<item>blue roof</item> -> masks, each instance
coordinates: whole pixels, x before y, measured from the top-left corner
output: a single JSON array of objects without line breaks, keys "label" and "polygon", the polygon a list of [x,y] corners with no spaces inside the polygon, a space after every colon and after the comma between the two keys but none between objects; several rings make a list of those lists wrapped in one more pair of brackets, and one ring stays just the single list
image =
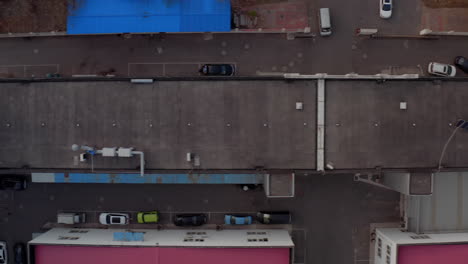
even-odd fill
[{"label": "blue roof", "polygon": [[[76,6],[69,4],[69,14],[67,20],[67,34],[94,34],[117,33],[137,33],[160,32],[223,32],[230,31],[231,27],[231,11],[230,0],[116,0],[81,0],[76,2]],[[68,1],[71,3],[75,1]]]}]

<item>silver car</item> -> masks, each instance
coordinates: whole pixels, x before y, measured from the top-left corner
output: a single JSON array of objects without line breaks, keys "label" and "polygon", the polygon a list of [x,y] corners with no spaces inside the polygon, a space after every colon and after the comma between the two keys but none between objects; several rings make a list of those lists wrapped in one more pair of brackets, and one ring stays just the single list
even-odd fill
[{"label": "silver car", "polygon": [[392,0],[379,0],[380,2],[380,17],[386,19],[390,18],[392,14]]},{"label": "silver car", "polygon": [[129,214],[123,213],[101,213],[99,217],[99,222],[104,225],[125,225],[129,224]]},{"label": "silver car", "polygon": [[456,70],[455,66],[447,64],[440,63],[434,62],[430,62],[428,66],[428,73],[434,75],[448,77],[454,77],[456,74]]},{"label": "silver car", "polygon": [[0,264],[8,263],[7,252],[7,246],[6,242],[2,241],[0,241]]}]

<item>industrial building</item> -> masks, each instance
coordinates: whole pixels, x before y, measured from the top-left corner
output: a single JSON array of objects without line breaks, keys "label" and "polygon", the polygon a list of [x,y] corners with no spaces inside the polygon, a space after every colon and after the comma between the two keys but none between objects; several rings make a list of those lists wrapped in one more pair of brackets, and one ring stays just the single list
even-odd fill
[{"label": "industrial building", "polygon": [[32,240],[28,243],[30,254],[30,263],[37,264],[85,263],[89,264],[110,263],[120,264],[129,263],[156,264],[172,264],[189,262],[194,264],[229,263],[288,264],[292,263],[292,252],[294,245],[287,230],[266,230],[262,229],[242,230],[223,230],[219,231],[199,229],[171,230],[154,230],[148,229],[138,230],[112,229],[54,228]]}]

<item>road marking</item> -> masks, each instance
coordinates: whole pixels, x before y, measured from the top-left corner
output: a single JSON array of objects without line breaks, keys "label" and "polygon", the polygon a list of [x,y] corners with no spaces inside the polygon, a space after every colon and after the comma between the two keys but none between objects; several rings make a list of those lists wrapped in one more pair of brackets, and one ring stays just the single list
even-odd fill
[{"label": "road marking", "polygon": [[23,76],[21,77],[29,77],[27,76],[26,76],[27,70],[28,68],[33,67],[54,67],[56,68],[55,73],[58,73],[60,70],[60,64],[46,64],[28,65],[24,65],[18,64],[20,65],[0,65],[0,68],[19,68],[23,68]]},{"label": "road marking", "polygon": [[134,62],[128,63],[127,69],[127,73],[128,77],[132,77],[131,72],[131,67],[137,65],[161,65],[162,67],[162,76],[166,76],[166,65],[197,65],[198,68],[205,64],[231,64],[235,66],[237,69],[237,63],[235,62],[206,62],[197,61],[193,62]]}]

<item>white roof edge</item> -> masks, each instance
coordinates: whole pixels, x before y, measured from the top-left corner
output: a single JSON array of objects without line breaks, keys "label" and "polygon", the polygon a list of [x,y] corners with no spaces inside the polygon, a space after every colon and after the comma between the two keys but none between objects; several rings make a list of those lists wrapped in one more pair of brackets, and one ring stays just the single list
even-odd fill
[{"label": "white roof edge", "polygon": [[[231,230],[207,230],[195,229],[159,230],[147,229],[143,230],[139,229],[132,230],[122,229],[91,229],[85,228],[81,229],[71,228],[54,228],[30,241],[28,245],[64,245],[87,246],[117,246],[140,247],[167,247],[232,248],[293,248],[294,244],[288,231],[281,229],[253,229]],[[144,237],[144,241],[114,241],[113,236],[114,232],[145,232]],[[86,233],[69,233],[73,230],[86,230]],[[256,232],[253,234],[247,234],[247,232]],[[78,238],[73,240],[67,238]]]}]

